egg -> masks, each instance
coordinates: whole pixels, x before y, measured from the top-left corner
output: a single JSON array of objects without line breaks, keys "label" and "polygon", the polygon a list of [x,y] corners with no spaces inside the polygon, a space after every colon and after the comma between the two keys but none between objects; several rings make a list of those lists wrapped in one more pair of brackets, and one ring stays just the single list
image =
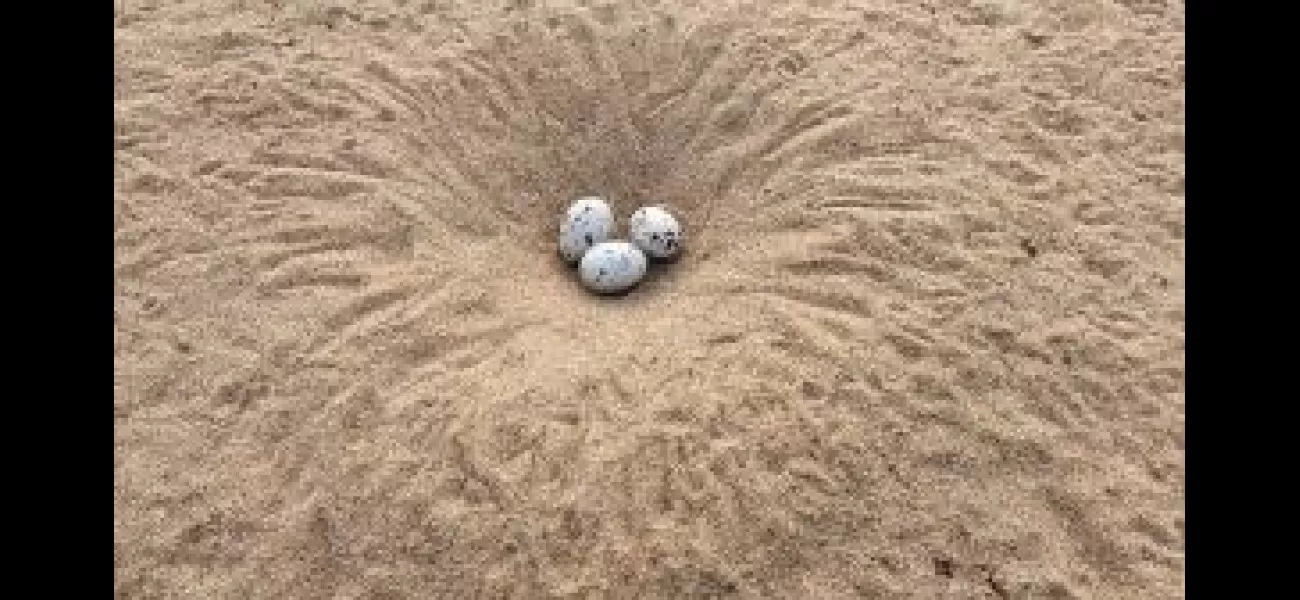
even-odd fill
[{"label": "egg", "polygon": [[647,268],[647,259],[643,252],[634,244],[624,241],[606,241],[595,245],[582,257],[579,267],[579,273],[582,283],[590,290],[597,293],[610,294],[628,290],[636,285],[645,275]]},{"label": "egg", "polygon": [[612,210],[605,200],[596,196],[587,196],[575,200],[567,210],[559,227],[559,241],[558,246],[561,257],[569,264],[577,264],[591,247],[607,240],[613,234],[615,222]]},{"label": "egg", "polygon": [[681,251],[684,238],[682,229],[676,218],[662,206],[645,206],[632,213],[629,224],[629,238],[649,257],[660,259],[671,259]]}]

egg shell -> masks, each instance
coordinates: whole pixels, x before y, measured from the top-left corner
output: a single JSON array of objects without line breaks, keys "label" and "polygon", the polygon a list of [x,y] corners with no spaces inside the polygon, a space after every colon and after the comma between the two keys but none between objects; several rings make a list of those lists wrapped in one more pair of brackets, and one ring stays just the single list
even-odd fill
[{"label": "egg shell", "polygon": [[558,247],[561,256],[568,264],[577,264],[591,247],[607,240],[614,232],[615,220],[611,208],[604,199],[594,196],[587,196],[575,200],[567,210],[560,224]]},{"label": "egg shell", "polygon": [[603,294],[617,293],[630,289],[640,282],[647,270],[647,259],[643,252],[634,244],[624,241],[608,241],[594,245],[581,259],[579,273],[582,283],[591,291]]},{"label": "egg shell", "polygon": [[675,217],[666,209],[660,206],[647,206],[640,208],[631,215],[629,222],[629,237],[647,256],[657,259],[671,259],[681,251],[684,238],[682,227]]}]

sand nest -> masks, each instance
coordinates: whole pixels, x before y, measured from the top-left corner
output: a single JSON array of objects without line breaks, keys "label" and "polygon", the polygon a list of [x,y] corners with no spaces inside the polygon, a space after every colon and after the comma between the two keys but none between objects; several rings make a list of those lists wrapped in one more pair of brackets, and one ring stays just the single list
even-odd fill
[{"label": "sand nest", "polygon": [[[115,17],[115,590],[121,598],[979,598],[1181,598],[1184,575],[1184,4],[1149,1],[827,2],[196,2],[118,2]],[[623,298],[588,295],[556,257],[554,231],[564,206],[581,194],[606,194],[620,216],[649,203],[671,206],[691,235],[686,255]]]}]

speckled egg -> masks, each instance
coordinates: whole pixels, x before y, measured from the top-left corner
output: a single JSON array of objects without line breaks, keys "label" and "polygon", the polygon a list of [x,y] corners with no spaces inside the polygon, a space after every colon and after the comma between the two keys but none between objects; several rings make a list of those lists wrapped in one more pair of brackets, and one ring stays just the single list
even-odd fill
[{"label": "speckled egg", "polygon": [[635,286],[645,275],[647,268],[647,259],[643,252],[634,244],[623,241],[608,241],[594,245],[582,258],[579,267],[579,274],[582,282],[590,290],[597,293],[608,294],[625,291]]},{"label": "speckled egg", "polygon": [[684,240],[682,228],[676,218],[664,208],[659,206],[646,206],[639,209],[632,214],[629,225],[629,237],[646,255],[658,259],[670,259],[676,256],[681,250]]},{"label": "speckled egg", "polygon": [[564,260],[571,264],[577,264],[591,247],[607,240],[614,231],[615,220],[611,208],[604,199],[594,196],[578,198],[567,210],[559,227],[559,253]]}]

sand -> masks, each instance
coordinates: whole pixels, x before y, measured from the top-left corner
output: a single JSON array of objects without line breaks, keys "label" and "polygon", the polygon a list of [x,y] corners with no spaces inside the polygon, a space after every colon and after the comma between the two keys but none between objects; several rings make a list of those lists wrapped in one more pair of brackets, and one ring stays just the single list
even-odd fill
[{"label": "sand", "polygon": [[[1185,88],[1183,3],[1152,0],[687,2],[117,0],[114,36],[114,566],[117,598],[1178,598],[1184,595]],[[581,194],[605,194],[623,219],[643,203],[669,205],[687,229],[687,253],[622,298],[594,298],[557,259],[555,232],[564,206]]]}]

